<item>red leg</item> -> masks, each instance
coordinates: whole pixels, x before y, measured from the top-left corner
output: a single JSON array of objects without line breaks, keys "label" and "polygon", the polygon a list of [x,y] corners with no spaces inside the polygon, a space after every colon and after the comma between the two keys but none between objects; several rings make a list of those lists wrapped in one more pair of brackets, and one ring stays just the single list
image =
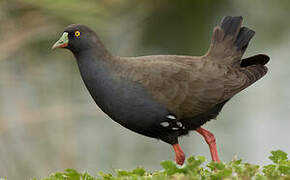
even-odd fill
[{"label": "red leg", "polygon": [[180,144],[175,144],[174,143],[173,148],[175,152],[175,159],[177,164],[182,165],[183,165],[185,159],[185,155],[180,146],[178,145]]},{"label": "red leg", "polygon": [[220,162],[218,155],[218,154],[216,146],[216,141],[214,135],[210,132],[202,128],[197,128],[196,131],[203,136],[205,140],[209,146],[212,159],[212,161],[216,162]]}]

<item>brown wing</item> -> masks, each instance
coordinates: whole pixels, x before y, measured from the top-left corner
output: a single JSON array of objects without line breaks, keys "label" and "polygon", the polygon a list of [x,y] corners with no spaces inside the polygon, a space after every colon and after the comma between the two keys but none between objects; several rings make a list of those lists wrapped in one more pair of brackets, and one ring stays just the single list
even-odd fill
[{"label": "brown wing", "polygon": [[217,104],[222,102],[228,99],[241,90],[248,86],[249,82],[244,74],[237,70],[226,66],[222,66],[217,63],[208,60],[203,57],[171,56],[144,56],[146,57],[129,58],[125,58],[120,61],[121,63],[116,66],[117,68],[118,75],[134,82],[139,83],[151,94],[154,99],[163,104],[180,119],[193,117],[199,114],[207,111]]},{"label": "brown wing", "polygon": [[154,99],[163,104],[173,113],[179,118],[190,118],[202,113],[206,112],[216,105],[223,102],[250,85],[266,74],[267,68],[263,65],[268,61],[266,56],[255,56],[241,61],[241,58],[247,47],[251,38],[254,36],[254,31],[245,27],[241,27],[242,21],[242,17],[234,17],[228,16],[223,18],[220,26],[215,28],[210,48],[207,54],[201,57],[179,56],[148,56],[132,58],[120,58],[116,64],[116,71],[119,76],[141,84],[151,95]]}]

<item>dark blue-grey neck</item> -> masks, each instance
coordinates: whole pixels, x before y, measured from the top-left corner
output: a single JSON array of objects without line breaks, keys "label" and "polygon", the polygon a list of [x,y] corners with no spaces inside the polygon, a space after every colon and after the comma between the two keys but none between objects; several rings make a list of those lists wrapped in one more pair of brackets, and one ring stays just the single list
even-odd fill
[{"label": "dark blue-grey neck", "polygon": [[108,51],[101,50],[97,48],[91,48],[77,52],[72,51],[77,60],[77,62],[81,76],[86,86],[96,103],[100,106],[103,111],[108,112],[108,100],[111,94],[110,90],[114,89],[113,79],[112,74],[112,70],[113,56],[108,53]]},{"label": "dark blue-grey neck", "polygon": [[74,47],[73,45],[70,45],[70,48],[69,48],[76,58],[78,60],[83,60],[87,58],[84,56],[89,56],[94,57],[95,60],[100,61],[106,61],[111,59],[112,58],[113,58],[109,51],[108,51],[102,43],[98,38],[94,38],[96,39],[95,41],[87,42],[86,43],[81,45],[81,46]]}]

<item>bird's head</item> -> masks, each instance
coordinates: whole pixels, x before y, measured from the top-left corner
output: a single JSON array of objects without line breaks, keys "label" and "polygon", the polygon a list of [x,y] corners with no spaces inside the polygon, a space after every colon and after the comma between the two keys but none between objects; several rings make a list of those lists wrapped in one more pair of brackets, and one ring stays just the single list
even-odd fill
[{"label": "bird's head", "polygon": [[85,25],[75,24],[70,24],[72,25],[67,26],[59,40],[53,45],[52,49],[59,48],[65,48],[70,50],[74,53],[76,53],[92,48],[103,47],[102,43],[95,32]]}]

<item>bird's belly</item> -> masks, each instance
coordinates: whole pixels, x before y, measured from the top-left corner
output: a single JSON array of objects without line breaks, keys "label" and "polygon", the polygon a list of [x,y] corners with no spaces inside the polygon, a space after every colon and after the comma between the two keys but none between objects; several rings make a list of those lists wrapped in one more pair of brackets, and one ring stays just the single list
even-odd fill
[{"label": "bird's belly", "polygon": [[113,120],[123,126],[135,132],[142,134],[146,136],[158,138],[158,133],[154,131],[156,131],[156,127],[161,125],[159,124],[164,121],[169,113],[166,107],[157,102],[153,100],[141,86],[125,81],[120,82],[108,81],[105,83],[91,86],[95,83],[89,83],[89,81],[85,81],[86,86],[96,103],[102,110],[105,113]]}]

